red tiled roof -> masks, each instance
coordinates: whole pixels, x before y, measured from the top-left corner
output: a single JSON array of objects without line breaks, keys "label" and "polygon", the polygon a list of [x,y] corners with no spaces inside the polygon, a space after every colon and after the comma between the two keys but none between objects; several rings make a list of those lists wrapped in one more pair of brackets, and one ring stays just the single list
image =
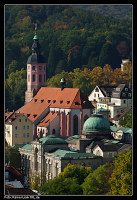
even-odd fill
[{"label": "red tiled roof", "polygon": [[19,112],[23,113],[33,122],[41,115],[48,106],[47,104],[38,103],[34,103],[34,101],[32,101],[22,107],[15,112]]},{"label": "red tiled roof", "polygon": [[6,120],[15,112],[6,112],[5,115],[5,120]]},{"label": "red tiled roof", "polygon": [[51,111],[47,116],[40,121],[38,125],[37,123],[37,126],[44,127],[48,127],[51,122],[55,119],[56,115],[56,113],[51,114],[53,113]]},{"label": "red tiled roof", "polygon": [[7,185],[5,185],[5,195],[37,195],[37,193],[36,193],[31,190],[27,188],[16,188],[10,187]]},{"label": "red tiled roof", "polygon": [[16,179],[22,183],[23,184],[24,184],[24,180],[23,176],[17,169],[12,166],[5,166],[5,171],[8,171],[9,173],[10,179],[9,177],[10,181],[14,181]]},{"label": "red tiled roof", "polygon": [[49,107],[56,108],[70,108],[72,109],[91,108],[93,107],[91,103],[91,102],[88,101],[88,98],[83,95],[79,89],[73,88],[64,88],[62,91],[61,88],[43,87],[41,87],[38,92],[32,100],[32,101],[22,107],[15,112],[20,112],[25,114],[30,120],[34,122],[44,111],[45,109]]}]

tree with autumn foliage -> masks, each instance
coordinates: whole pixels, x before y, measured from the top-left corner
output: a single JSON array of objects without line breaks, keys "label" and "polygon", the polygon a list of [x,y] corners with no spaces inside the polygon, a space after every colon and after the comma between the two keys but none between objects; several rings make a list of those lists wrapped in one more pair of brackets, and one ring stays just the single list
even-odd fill
[{"label": "tree with autumn foliage", "polygon": [[128,61],[128,62],[124,64],[123,73],[124,79],[127,84],[132,84],[132,65],[131,61]]},{"label": "tree with autumn foliage", "polygon": [[116,159],[115,158],[114,165],[114,169],[112,174],[109,180],[110,187],[111,186],[109,194],[116,195],[131,195],[132,193],[132,152],[130,151],[120,153]]},{"label": "tree with autumn foliage", "polygon": [[94,88],[96,85],[102,85],[102,71],[103,73],[102,67],[98,66],[96,67],[92,70],[90,74],[91,76],[91,84]]}]

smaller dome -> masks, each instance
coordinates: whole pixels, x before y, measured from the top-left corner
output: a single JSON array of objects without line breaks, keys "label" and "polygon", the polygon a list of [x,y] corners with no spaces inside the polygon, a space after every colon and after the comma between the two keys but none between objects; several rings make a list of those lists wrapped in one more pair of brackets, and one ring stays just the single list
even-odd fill
[{"label": "smaller dome", "polygon": [[63,83],[65,83],[65,79],[63,77],[60,82]]},{"label": "smaller dome", "polygon": [[88,118],[85,122],[83,128],[83,132],[92,133],[106,132],[110,132],[110,125],[109,121],[105,118],[104,118],[102,114],[92,114],[91,117]]},{"label": "smaller dome", "polygon": [[52,144],[50,145],[55,144],[67,144],[67,143],[64,139],[56,137],[57,136],[52,135],[48,135],[47,137],[40,138],[39,141],[40,142],[44,144]]},{"label": "smaller dome", "polygon": [[38,40],[39,38],[36,34],[33,38],[34,40]]}]

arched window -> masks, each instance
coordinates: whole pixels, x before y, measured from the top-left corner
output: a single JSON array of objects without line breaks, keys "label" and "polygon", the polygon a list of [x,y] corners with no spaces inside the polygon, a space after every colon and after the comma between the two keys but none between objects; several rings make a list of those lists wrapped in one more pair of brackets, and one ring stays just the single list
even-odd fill
[{"label": "arched window", "polygon": [[42,82],[42,75],[40,73],[39,78],[39,82]]},{"label": "arched window", "polygon": [[84,117],[84,122],[90,117],[86,114]]},{"label": "arched window", "polygon": [[75,115],[73,117],[73,135],[77,135],[78,133],[78,117],[79,116]]},{"label": "arched window", "polygon": [[55,135],[56,132],[54,128],[52,131],[53,136],[54,135]]}]

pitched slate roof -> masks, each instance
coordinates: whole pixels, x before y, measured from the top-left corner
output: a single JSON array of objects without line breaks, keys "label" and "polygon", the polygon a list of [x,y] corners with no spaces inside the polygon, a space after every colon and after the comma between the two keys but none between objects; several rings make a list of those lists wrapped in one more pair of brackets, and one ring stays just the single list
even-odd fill
[{"label": "pitched slate roof", "polygon": [[[117,86],[98,86],[105,97],[110,96],[111,96],[111,94],[116,87]],[[109,92],[110,95],[108,95]]]},{"label": "pitched slate roof", "polygon": [[94,147],[95,148],[97,146],[99,146],[103,152],[116,151],[120,149],[124,144],[125,143],[119,143],[115,144],[111,143],[100,143],[98,144]]},{"label": "pitched slate roof", "polygon": [[[123,98],[130,98],[132,98],[128,96],[128,93],[131,93],[131,89],[127,87],[126,84],[119,84],[113,91],[111,97],[112,98],[120,98],[118,99]],[[128,88],[128,91],[124,91],[125,86],[127,88]],[[124,97],[122,95],[123,90],[126,96]],[[117,94],[117,97],[114,95]],[[119,91],[117,90],[119,87]]]}]

